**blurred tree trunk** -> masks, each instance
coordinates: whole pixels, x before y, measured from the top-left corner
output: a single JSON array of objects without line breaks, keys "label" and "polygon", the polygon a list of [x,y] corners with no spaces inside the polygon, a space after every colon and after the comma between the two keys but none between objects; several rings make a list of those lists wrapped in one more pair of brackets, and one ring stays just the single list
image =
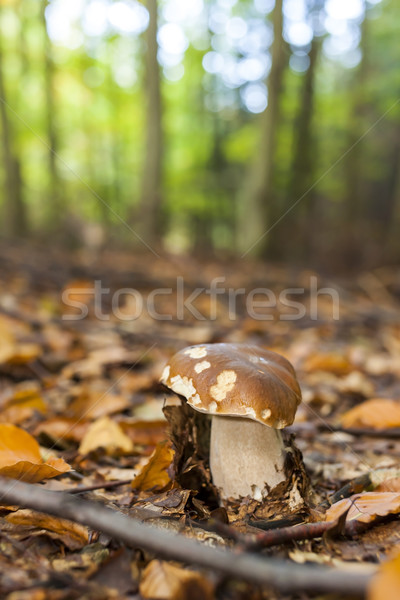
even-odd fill
[{"label": "blurred tree trunk", "polygon": [[20,236],[25,234],[27,230],[27,222],[24,204],[22,194],[22,181],[20,163],[19,158],[16,152],[14,133],[9,117],[9,113],[7,107],[7,95],[5,87],[3,64],[4,58],[1,38],[0,40],[0,117],[2,130],[1,133],[3,153],[4,179],[3,226],[4,233],[8,236]]},{"label": "blurred tree trunk", "polygon": [[286,65],[285,44],[282,35],[283,18],[282,9],[282,0],[276,0],[272,15],[274,39],[271,49],[271,68],[268,80],[268,105],[260,119],[261,138],[259,148],[239,198],[239,222],[238,229],[240,238],[239,243],[245,253],[250,252],[257,255],[261,254],[267,246],[268,240],[267,229],[273,224],[271,220],[272,212],[272,176],[273,170],[276,132],[279,124],[280,110],[279,104],[282,87],[283,74]]},{"label": "blurred tree trunk", "polygon": [[146,76],[145,83],[147,108],[146,137],[146,149],[142,177],[139,221],[142,235],[147,243],[156,243],[161,232],[161,218],[160,214],[162,198],[162,115],[160,71],[157,56],[158,47],[157,40],[157,0],[148,0],[147,3],[150,19],[148,28],[146,32],[146,39],[147,47],[145,57]]},{"label": "blurred tree trunk", "polygon": [[47,29],[45,15],[45,11],[48,4],[48,0],[42,0],[41,10],[44,40],[44,89],[46,102],[45,113],[47,132],[48,149],[49,191],[49,216],[51,228],[56,230],[61,225],[63,214],[62,187],[60,181],[57,159],[57,155],[59,148],[59,144],[56,127],[56,103],[54,87],[55,69],[54,62],[52,56],[52,46]]},{"label": "blurred tree trunk", "polygon": [[342,223],[344,229],[342,233],[342,259],[345,265],[350,261],[354,265],[359,264],[363,257],[363,247],[362,240],[365,234],[364,230],[366,223],[364,212],[366,208],[366,198],[363,187],[365,179],[365,167],[363,154],[364,140],[359,141],[366,128],[366,115],[368,108],[366,101],[366,86],[368,79],[368,68],[369,64],[368,53],[369,49],[368,38],[368,19],[364,17],[361,30],[360,48],[362,52],[362,58],[353,79],[350,100],[350,110],[348,120],[348,127],[347,148],[352,148],[345,158],[344,168],[345,172],[346,192],[344,211],[344,220],[346,224]]},{"label": "blurred tree trunk", "polygon": [[387,181],[387,190],[383,189],[384,195],[384,200],[380,206],[381,215],[380,216],[381,227],[379,232],[380,242],[380,251],[377,258],[380,263],[397,261],[400,254],[400,239],[399,235],[400,227],[400,124],[393,130],[393,141],[390,147],[390,154],[387,160],[390,165],[390,169]]},{"label": "blurred tree trunk", "polygon": [[[312,120],[314,108],[314,87],[316,67],[320,48],[320,40],[314,36],[309,54],[309,67],[304,75],[298,112],[294,122],[294,143],[292,161],[290,172],[289,192],[286,207],[282,210],[282,214],[298,201],[297,205],[285,217],[283,221],[283,228],[286,232],[285,238],[288,243],[288,253],[291,258],[303,260],[309,256],[312,251],[314,222],[314,191],[310,189],[314,182],[314,169],[316,152],[312,127]],[[271,234],[271,246],[276,248],[282,238],[282,228],[277,227]]]}]

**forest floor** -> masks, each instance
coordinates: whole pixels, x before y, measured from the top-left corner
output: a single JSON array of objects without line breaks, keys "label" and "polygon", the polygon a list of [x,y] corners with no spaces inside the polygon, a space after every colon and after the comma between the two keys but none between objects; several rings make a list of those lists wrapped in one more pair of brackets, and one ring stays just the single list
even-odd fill
[{"label": "forest floor", "polygon": [[[200,541],[208,548],[229,547],[239,554],[287,560],[293,565],[328,566],[332,573],[353,573],[373,577],[377,565],[388,558],[400,539],[400,273],[391,267],[332,280],[313,272],[245,261],[200,262],[190,258],[142,256],[126,252],[104,252],[98,257],[89,253],[10,246],[0,247],[0,474],[30,483],[41,490],[72,491],[84,502],[96,501],[118,512]],[[196,489],[196,477],[184,477],[187,467],[175,459],[194,432],[182,429],[179,443],[168,441],[169,427],[163,409],[166,396],[175,410],[182,410],[179,399],[159,384],[159,376],[172,354],[188,345],[215,342],[246,342],[274,350],[289,359],[295,367],[303,396],[294,424],[288,429],[302,454],[308,479],[303,488],[304,502],[300,510],[288,510],[283,498],[258,506],[247,498],[218,507],[205,459],[201,466],[207,485]],[[235,577],[197,565],[185,565],[171,556],[123,543],[118,537],[89,525],[70,521],[31,510],[29,502],[10,502],[3,479],[0,483],[2,502],[0,509],[0,597],[9,599],[130,598],[304,598],[343,598],[345,591],[286,589],[284,585],[264,586],[250,577]],[[328,507],[345,496],[332,521],[334,527],[325,530]],[[349,591],[349,597],[364,597],[364,585]],[[315,538],[309,524],[324,523]],[[377,600],[382,597],[372,586],[367,597]],[[350,520],[364,525],[345,529]],[[274,531],[274,536],[254,536]],[[400,586],[400,567],[395,573]]]}]

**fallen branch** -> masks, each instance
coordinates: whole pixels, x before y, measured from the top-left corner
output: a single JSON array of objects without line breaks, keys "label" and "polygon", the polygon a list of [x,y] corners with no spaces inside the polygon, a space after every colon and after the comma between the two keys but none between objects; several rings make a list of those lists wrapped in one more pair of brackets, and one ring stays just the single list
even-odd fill
[{"label": "fallen branch", "polygon": [[328,423],[308,423],[298,423],[287,428],[287,432],[296,434],[303,433],[310,435],[314,432],[325,432],[334,434],[337,433],[343,433],[355,436],[363,436],[387,439],[400,439],[400,427],[387,428],[383,429],[376,429],[364,427],[355,427],[347,428],[339,425]]},{"label": "fallen branch", "polygon": [[323,522],[307,523],[290,527],[269,530],[256,535],[253,540],[244,544],[244,549],[248,551],[252,551],[283,544],[293,541],[302,541],[322,537],[328,533],[333,536],[340,535],[351,537],[360,533],[367,529],[372,524],[355,521],[350,521],[345,523],[343,527],[337,528],[337,522],[325,521]]},{"label": "fallen branch", "polygon": [[349,428],[338,426],[330,426],[327,428],[333,431],[331,432],[340,432],[355,436],[365,436],[388,439],[400,439],[400,428],[398,427],[389,428],[381,429],[376,429],[364,427],[353,427]]},{"label": "fallen branch", "polygon": [[324,509],[341,500],[361,492],[374,490],[380,484],[391,479],[400,477],[400,466],[383,468],[368,472],[352,480],[351,480],[336,492],[330,496],[318,506],[318,509]]},{"label": "fallen branch", "polygon": [[[115,481],[103,482],[98,484],[94,484],[90,486],[83,486],[69,489],[68,492],[70,494],[79,494],[98,490],[103,489],[107,490],[116,488],[125,485],[132,483],[132,478],[129,479]],[[65,493],[63,490],[61,493]]]},{"label": "fallen branch", "polygon": [[300,565],[277,559],[263,558],[248,554],[241,554],[225,549],[212,548],[178,534],[171,533],[143,523],[108,508],[96,502],[85,500],[69,495],[42,489],[38,486],[8,479],[0,478],[0,498],[3,503],[17,505],[71,520],[107,534],[114,538],[131,546],[139,547],[167,560],[176,560],[187,564],[200,566],[236,579],[240,579],[287,592],[297,591],[343,593],[363,595],[372,575],[346,570],[340,570],[314,565]]}]

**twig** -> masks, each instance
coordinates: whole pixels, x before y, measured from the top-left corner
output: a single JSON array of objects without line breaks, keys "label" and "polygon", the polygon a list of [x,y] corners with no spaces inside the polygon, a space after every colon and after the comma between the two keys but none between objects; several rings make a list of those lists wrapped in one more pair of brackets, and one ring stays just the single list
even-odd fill
[{"label": "twig", "polygon": [[194,527],[198,527],[208,532],[217,533],[215,534],[219,535],[224,538],[233,540],[241,544],[246,544],[247,536],[246,536],[230,525],[217,520],[216,519],[211,518],[207,520],[197,521],[190,519],[188,523]]},{"label": "twig", "polygon": [[287,432],[296,434],[303,433],[311,435],[319,431],[335,434],[339,432],[355,436],[364,436],[387,439],[400,439],[400,427],[396,427],[383,429],[361,428],[363,427],[346,428],[341,426],[328,423],[298,423],[287,428]]},{"label": "twig", "polygon": [[322,537],[329,532],[332,535],[343,535],[351,537],[367,529],[370,524],[357,521],[352,521],[346,522],[342,528],[338,528],[338,522],[322,522],[310,523],[266,531],[255,536],[253,541],[249,542],[244,545],[244,549],[248,551],[254,551],[260,549],[282,544],[293,541],[302,541]]},{"label": "twig", "polygon": [[383,429],[361,428],[362,427],[352,428],[347,428],[339,426],[333,426],[328,428],[335,432],[341,432],[349,434],[355,436],[366,436],[379,438],[392,439],[400,439],[400,428],[396,427]]},{"label": "twig", "polygon": [[370,489],[375,489],[380,484],[390,479],[400,477],[400,466],[395,467],[377,469],[364,474],[350,481],[320,504],[317,509],[324,509],[339,501],[352,495]]},{"label": "twig", "polygon": [[61,493],[67,492],[69,494],[79,494],[94,491],[101,489],[113,489],[125,485],[129,484],[133,481],[131,477],[130,479],[106,482],[90,485],[92,486],[83,486],[61,491]]},{"label": "twig", "polygon": [[236,553],[230,550],[213,548],[182,536],[147,525],[120,513],[114,511],[98,503],[43,489],[36,485],[0,478],[0,500],[5,503],[22,506],[83,524],[95,530],[102,531],[112,537],[132,546],[141,548],[163,558],[203,567],[237,579],[241,579],[283,591],[292,592],[299,590],[311,592],[326,592],[364,594],[372,575],[346,570],[339,570],[326,567],[294,564],[288,561]]}]

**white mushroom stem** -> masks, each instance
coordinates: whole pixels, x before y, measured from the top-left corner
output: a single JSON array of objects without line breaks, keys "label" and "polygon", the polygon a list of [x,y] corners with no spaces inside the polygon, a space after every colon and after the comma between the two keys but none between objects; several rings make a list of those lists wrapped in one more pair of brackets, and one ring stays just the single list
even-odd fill
[{"label": "white mushroom stem", "polygon": [[285,454],[284,445],[280,431],[249,419],[237,417],[213,416],[212,421],[210,451],[210,465],[213,482],[220,491],[223,498],[245,496],[249,495],[257,500],[261,500],[267,496],[268,492],[266,485],[271,489],[287,478],[284,471]]}]

